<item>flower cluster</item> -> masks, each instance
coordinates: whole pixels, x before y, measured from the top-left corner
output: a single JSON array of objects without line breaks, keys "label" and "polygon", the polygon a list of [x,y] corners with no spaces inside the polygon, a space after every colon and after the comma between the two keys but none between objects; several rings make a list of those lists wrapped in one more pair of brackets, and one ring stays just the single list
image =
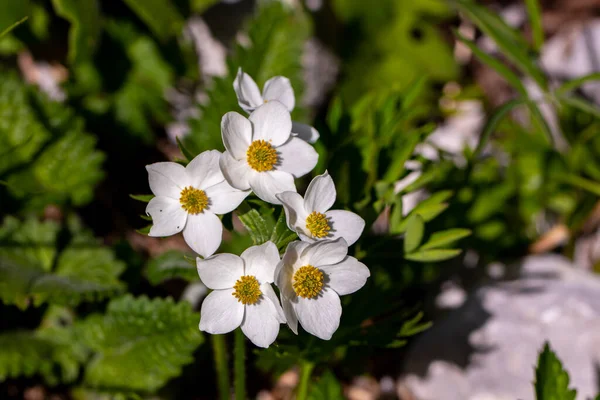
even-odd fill
[{"label": "flower cluster", "polygon": [[[239,327],[256,346],[267,347],[277,338],[280,323],[286,323],[297,335],[299,322],[306,331],[327,341],[338,328],[342,311],[339,296],[352,293],[361,288],[370,274],[368,268],[353,257],[347,255],[349,246],[356,242],[364,229],[365,221],[353,212],[330,209],[336,201],[335,184],[327,172],[312,179],[303,199],[297,192],[294,180],[311,172],[318,162],[318,154],[311,145],[319,138],[318,132],[310,126],[292,122],[290,114],[295,104],[294,92],[288,79],[280,76],[267,80],[262,95],[253,79],[240,69],[233,85],[241,108],[250,114],[248,118],[236,112],[229,112],[222,117],[221,130],[225,153],[214,150],[201,153],[185,167],[169,161],[147,165],[150,187],[155,196],[148,204],[146,211],[154,220],[149,236],[167,236],[182,232],[186,243],[198,254],[197,267],[200,279],[212,291],[202,303],[200,329],[213,334],[224,334]],[[267,203],[283,206],[288,227],[297,234],[300,240],[289,244],[282,259],[275,244],[270,242],[248,248],[239,256],[231,254],[215,254],[222,240],[222,225],[218,215],[234,211],[251,192]],[[272,283],[279,289],[279,299],[273,288]]]}]

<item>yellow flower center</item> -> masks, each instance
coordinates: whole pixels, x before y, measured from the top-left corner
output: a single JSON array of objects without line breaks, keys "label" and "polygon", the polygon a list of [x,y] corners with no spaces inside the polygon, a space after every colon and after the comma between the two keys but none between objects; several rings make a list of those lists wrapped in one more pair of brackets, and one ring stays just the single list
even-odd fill
[{"label": "yellow flower center", "polygon": [[209,200],[206,194],[203,190],[198,189],[188,186],[181,191],[180,199],[179,200],[183,209],[190,214],[198,214],[204,211],[208,206]]},{"label": "yellow flower center", "polygon": [[259,172],[263,172],[272,170],[274,166],[278,161],[277,153],[274,147],[266,141],[262,140],[256,140],[251,143],[247,150],[247,161],[251,168]]},{"label": "yellow flower center", "polygon": [[309,231],[313,237],[320,238],[326,237],[331,229],[325,214],[314,211],[306,218],[306,226]]},{"label": "yellow flower center", "polygon": [[294,273],[292,286],[298,296],[305,298],[313,298],[318,296],[323,286],[323,281],[324,275],[319,269],[311,265],[306,265],[301,267]]},{"label": "yellow flower center", "polygon": [[248,275],[249,276],[243,276],[238,280],[236,282],[233,288],[235,289],[233,296],[236,297],[239,302],[245,305],[249,304],[253,304],[257,303],[262,293],[260,289],[260,286],[256,278]]}]

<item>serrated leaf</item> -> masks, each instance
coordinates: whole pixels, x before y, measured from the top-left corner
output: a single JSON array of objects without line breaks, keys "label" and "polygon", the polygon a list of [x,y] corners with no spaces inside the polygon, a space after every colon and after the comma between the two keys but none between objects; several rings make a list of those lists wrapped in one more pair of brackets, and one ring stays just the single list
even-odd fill
[{"label": "serrated leaf", "polygon": [[418,247],[421,242],[424,232],[424,221],[422,217],[418,214],[412,214],[407,220],[407,224],[406,233],[404,239],[404,253],[406,254],[410,253]]},{"label": "serrated leaf", "polygon": [[420,250],[425,250],[442,247],[453,243],[467,236],[471,235],[471,230],[467,229],[456,228],[437,232],[433,233],[427,242],[420,247]]},{"label": "serrated leaf", "polygon": [[146,270],[146,275],[148,279],[153,285],[157,285],[166,280],[174,278],[181,278],[190,281],[198,280],[198,275],[195,263],[191,264],[187,261],[183,252],[175,250],[170,250],[150,260],[147,265]]},{"label": "serrated leaf", "polygon": [[58,15],[68,20],[71,24],[69,35],[69,60],[71,63],[89,60],[92,56],[100,38],[101,30],[101,15],[98,0],[52,0],[53,5],[55,10]]},{"label": "serrated leaf", "polygon": [[270,240],[272,231],[267,221],[256,209],[252,209],[238,217],[244,226],[249,232],[251,237],[254,245],[259,245],[264,243]]},{"label": "serrated leaf", "polygon": [[561,362],[556,355],[551,349],[547,341],[539,355],[538,362],[535,373],[535,384],[536,400],[575,400],[577,392],[573,389],[569,389],[569,376],[567,372],[563,367]]},{"label": "serrated leaf", "polygon": [[342,387],[333,373],[329,369],[311,386],[308,398],[310,400],[341,400],[345,399],[343,394]]},{"label": "serrated leaf", "polygon": [[8,378],[31,377],[37,374],[41,375],[48,384],[53,385],[60,383],[71,383],[78,377],[80,368],[87,355],[80,347],[73,343],[71,331],[67,328],[54,328],[37,331],[19,331],[7,332],[0,334],[0,383]]},{"label": "serrated leaf", "polygon": [[289,243],[297,238],[297,234],[289,229],[286,222],[285,211],[281,210],[279,217],[273,229],[270,240],[276,245],[279,250],[284,249],[287,245]]},{"label": "serrated leaf", "polygon": [[414,252],[409,254],[405,254],[404,258],[412,261],[423,262],[433,262],[446,260],[454,257],[461,253],[462,250],[458,249],[433,249],[429,250],[426,250]]},{"label": "serrated leaf", "polygon": [[133,199],[142,202],[148,203],[151,199],[155,197],[153,194],[143,195],[137,195],[131,194],[128,196]]},{"label": "serrated leaf", "polygon": [[145,297],[135,298],[128,295],[110,302],[105,315],[93,315],[83,322],[81,328],[84,343],[96,353],[86,368],[84,381],[87,385],[100,388],[152,392],[160,388],[170,379],[180,375],[182,366],[193,361],[193,352],[204,340],[198,328],[199,317],[187,302],[174,303],[172,299],[164,299],[158,298],[151,300]]},{"label": "serrated leaf", "polygon": [[180,34],[184,23],[183,18],[173,3],[168,0],[124,0],[127,4],[138,16],[141,20],[145,22],[155,35],[159,38],[163,40],[175,35]]}]

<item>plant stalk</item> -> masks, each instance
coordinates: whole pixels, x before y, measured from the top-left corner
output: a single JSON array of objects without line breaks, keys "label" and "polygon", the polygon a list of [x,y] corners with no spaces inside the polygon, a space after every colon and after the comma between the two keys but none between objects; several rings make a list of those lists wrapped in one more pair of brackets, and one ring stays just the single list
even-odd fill
[{"label": "plant stalk", "polygon": [[308,391],[310,380],[311,374],[314,367],[314,363],[304,360],[303,359],[300,369],[300,375],[299,382],[297,390],[296,400],[306,400],[308,395]]},{"label": "plant stalk", "polygon": [[229,400],[230,390],[229,372],[227,362],[227,352],[225,340],[225,335],[211,335],[214,359],[216,373],[217,375],[217,385],[220,400]]},{"label": "plant stalk", "polygon": [[246,359],[245,352],[245,338],[243,332],[239,328],[234,331],[234,380],[235,400],[246,400],[246,378],[245,363]]}]

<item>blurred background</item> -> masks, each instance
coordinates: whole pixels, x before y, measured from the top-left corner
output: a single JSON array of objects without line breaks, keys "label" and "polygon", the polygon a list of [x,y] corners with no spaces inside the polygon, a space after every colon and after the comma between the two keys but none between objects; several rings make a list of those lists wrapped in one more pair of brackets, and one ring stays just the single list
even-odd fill
[{"label": "blurred background", "polygon": [[[330,342],[294,335],[283,325],[278,341],[267,351],[249,347],[245,366],[249,399],[294,399],[299,379],[299,359],[312,365],[308,399],[492,400],[593,399],[600,391],[600,0],[451,1],[427,0],[1,0],[0,13],[0,399],[219,399],[216,369],[231,373],[231,360],[216,364],[210,336],[198,332],[200,304],[207,291],[198,278],[192,253],[179,235],[163,239],[147,237],[149,220],[144,213],[149,191],[145,164],[188,159],[207,149],[221,149],[220,121],[224,112],[240,111],[232,84],[239,66],[261,85],[274,75],[289,77],[297,97],[292,119],[314,125],[322,137],[315,145],[321,157],[314,175],[328,170],[337,184],[338,206],[358,212],[368,223],[354,254],[372,270],[367,287],[344,299],[343,324]],[[247,224],[236,213],[222,219],[227,229],[220,252],[240,253],[253,242]],[[257,209],[267,229],[277,231],[280,209]],[[538,355],[547,341],[570,376],[566,378],[552,352]],[[303,192],[311,177],[297,182]]]}]

